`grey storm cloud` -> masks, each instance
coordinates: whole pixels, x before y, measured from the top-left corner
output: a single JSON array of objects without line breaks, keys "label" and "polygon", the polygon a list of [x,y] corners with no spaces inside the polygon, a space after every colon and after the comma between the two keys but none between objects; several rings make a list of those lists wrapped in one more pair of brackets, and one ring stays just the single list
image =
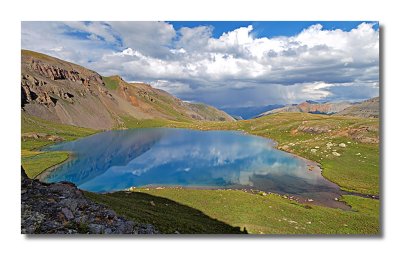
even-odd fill
[{"label": "grey storm cloud", "polygon": [[22,22],[22,48],[34,50],[83,65],[105,75],[118,74],[128,81],[140,81],[147,82],[158,88],[163,89],[185,100],[208,103],[218,107],[241,106],[256,106],[278,103],[294,103],[309,99],[314,100],[357,100],[379,95],[379,31],[373,29],[373,23],[363,23],[350,31],[334,30],[326,30],[319,24],[312,25],[296,35],[269,38],[265,37],[255,38],[252,33],[253,26],[243,27],[223,33],[219,38],[212,37],[212,27],[202,26],[190,28],[186,27],[177,30],[168,22]]}]

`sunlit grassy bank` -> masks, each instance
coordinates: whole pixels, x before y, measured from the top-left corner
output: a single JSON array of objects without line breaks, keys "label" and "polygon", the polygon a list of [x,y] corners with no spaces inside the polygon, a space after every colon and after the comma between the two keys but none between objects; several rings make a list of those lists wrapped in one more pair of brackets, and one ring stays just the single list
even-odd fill
[{"label": "sunlit grassy bank", "polygon": [[37,150],[42,147],[56,143],[56,140],[71,141],[81,137],[87,136],[96,133],[96,131],[90,129],[60,124],[44,120],[22,113],[21,120],[21,162],[29,178],[33,178],[35,177],[47,169],[68,159],[68,152],[43,152]]},{"label": "sunlit grassy bank", "polygon": [[[167,188],[163,189],[151,189],[137,189],[133,192],[119,192],[101,195],[92,193],[86,193],[87,196],[97,202],[110,206],[118,213],[136,221],[154,224],[164,233],[173,233],[177,231],[181,233],[230,233],[231,228],[215,223],[207,218],[215,219],[232,227],[236,227],[254,234],[379,234],[379,201],[375,200],[352,196],[344,196],[343,200],[353,207],[351,211],[346,211],[318,206],[306,206],[273,194],[264,196],[235,190],[202,190]],[[144,193],[152,196],[144,196],[139,193]],[[178,205],[170,201],[179,203]],[[209,217],[204,218],[204,214]]]}]

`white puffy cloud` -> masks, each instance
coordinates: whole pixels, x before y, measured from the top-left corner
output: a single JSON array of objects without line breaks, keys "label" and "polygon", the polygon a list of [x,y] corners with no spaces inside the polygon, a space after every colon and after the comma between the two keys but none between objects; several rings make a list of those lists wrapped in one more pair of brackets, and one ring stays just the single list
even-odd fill
[{"label": "white puffy cloud", "polygon": [[87,66],[105,75],[118,74],[127,80],[143,81],[170,92],[186,100],[199,101],[219,106],[231,106],[239,104],[250,106],[278,103],[293,103],[308,99],[319,100],[354,100],[379,95],[379,31],[373,30],[373,23],[363,23],[350,31],[336,30],[326,30],[319,24],[312,25],[295,35],[267,38],[254,36],[253,26],[241,27],[235,30],[225,32],[218,38],[212,37],[212,27],[200,26],[191,28],[183,27],[176,31],[171,24],[164,22],[22,22],[22,47],[42,52]]},{"label": "white puffy cloud", "polygon": [[116,33],[118,33],[124,46],[132,48],[138,50],[144,54],[150,56],[160,58],[166,57],[169,51],[169,48],[173,38],[175,37],[176,33],[172,25],[164,22],[109,22],[109,24]]}]

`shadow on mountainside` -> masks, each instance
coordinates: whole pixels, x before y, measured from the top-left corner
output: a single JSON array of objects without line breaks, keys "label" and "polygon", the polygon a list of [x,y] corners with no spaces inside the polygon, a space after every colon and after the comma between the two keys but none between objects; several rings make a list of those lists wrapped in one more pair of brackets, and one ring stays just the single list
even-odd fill
[{"label": "shadow on mountainside", "polygon": [[209,217],[199,210],[187,206],[166,198],[151,195],[146,193],[136,192],[127,192],[122,191],[106,194],[100,194],[84,192],[86,197],[98,203],[108,206],[114,210],[119,214],[133,221],[154,225],[162,233],[199,234],[247,234],[247,230],[241,231],[239,227],[234,227],[215,219]]}]

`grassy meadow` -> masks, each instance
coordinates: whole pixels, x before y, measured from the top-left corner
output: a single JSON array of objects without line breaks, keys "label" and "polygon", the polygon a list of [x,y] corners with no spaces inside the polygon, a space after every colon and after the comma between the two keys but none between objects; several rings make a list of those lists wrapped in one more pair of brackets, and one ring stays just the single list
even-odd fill
[{"label": "grassy meadow", "polygon": [[203,190],[172,188],[157,189],[153,188],[141,188],[130,191],[126,191],[104,194],[98,194],[86,192],[85,195],[95,201],[110,206],[118,213],[135,221],[153,224],[159,228],[162,233],[197,233],[201,234],[234,233],[231,228],[214,223],[209,218],[222,222],[232,227],[236,227],[251,234],[379,234],[379,201],[355,196],[343,196],[342,200],[352,206],[352,210],[348,211],[313,205],[304,205],[275,194],[260,195],[237,190]]}]

